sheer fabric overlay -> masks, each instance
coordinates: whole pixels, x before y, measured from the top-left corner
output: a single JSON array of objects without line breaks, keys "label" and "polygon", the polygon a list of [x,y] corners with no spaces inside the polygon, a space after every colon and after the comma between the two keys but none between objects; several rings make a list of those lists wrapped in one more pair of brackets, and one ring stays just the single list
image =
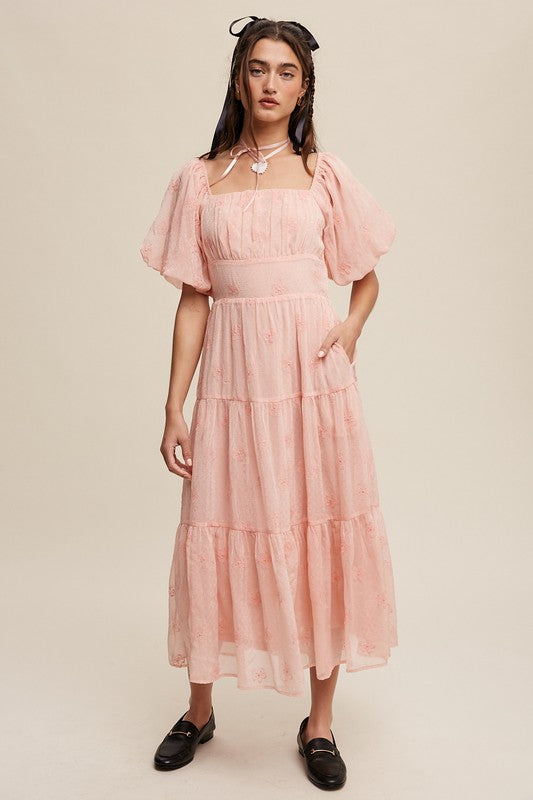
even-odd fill
[{"label": "sheer fabric overlay", "polygon": [[238,688],[271,688],[295,697],[306,692],[304,669],[316,665],[318,678],[327,678],[336,664],[345,663],[347,673],[386,664],[397,639],[393,573],[385,524],[380,507],[375,465],[356,375],[356,355],[351,363],[342,345],[336,342],[323,359],[316,354],[325,335],[339,321],[328,295],[328,280],[344,285],[369,273],[397,235],[394,222],[338,156],[320,151],[310,189],[259,189],[253,203],[244,211],[252,190],[211,194],[204,162],[194,157],[171,176],[158,213],[142,244],[142,259],[180,290],[185,282],[213,299],[207,325],[190,428],[193,456],[192,481],[183,479],[181,508],[169,578],[168,658],[171,665],[188,668],[190,681],[208,683],[222,676],[236,676]]}]

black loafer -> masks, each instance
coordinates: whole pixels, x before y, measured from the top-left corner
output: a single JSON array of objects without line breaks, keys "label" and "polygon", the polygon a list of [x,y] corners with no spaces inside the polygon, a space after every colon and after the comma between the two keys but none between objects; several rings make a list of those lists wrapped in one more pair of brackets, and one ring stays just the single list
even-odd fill
[{"label": "black loafer", "polygon": [[307,777],[314,785],[327,790],[340,788],[345,784],[347,772],[345,764],[336,745],[335,739],[331,731],[333,743],[326,738],[318,737],[310,739],[304,747],[302,733],[307,724],[309,716],[302,721],[297,737],[297,741],[299,752],[304,758]]},{"label": "black loafer", "polygon": [[210,716],[206,724],[200,730],[193,722],[182,719],[187,712],[184,713],[171,729],[157,748],[154,757],[154,765],[157,770],[171,770],[179,768],[192,761],[198,744],[206,742],[212,738],[216,726],[215,721],[213,707]]}]

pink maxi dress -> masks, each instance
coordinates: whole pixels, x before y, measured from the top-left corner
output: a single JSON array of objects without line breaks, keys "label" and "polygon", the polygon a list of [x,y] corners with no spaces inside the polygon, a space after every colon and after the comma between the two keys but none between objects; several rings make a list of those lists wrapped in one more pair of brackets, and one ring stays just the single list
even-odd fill
[{"label": "pink maxi dress", "polygon": [[179,290],[185,282],[213,299],[206,328],[190,430],[193,457],[192,480],[182,479],[181,509],[169,578],[168,658],[171,666],[188,667],[190,681],[208,684],[222,676],[236,676],[238,689],[271,688],[289,696],[305,694],[304,669],[314,665],[319,679],[328,678],[334,666],[344,662],[347,673],[385,665],[397,640],[394,580],[386,530],[380,506],[372,448],[365,423],[355,367],[339,342],[321,359],[317,354],[324,336],[339,320],[328,296],[328,279],[345,286],[371,271],[396,237],[395,223],[337,155],[320,150],[310,189],[270,188],[212,194],[204,161],[194,156],[172,175],[158,212],[141,246],[142,259]]}]

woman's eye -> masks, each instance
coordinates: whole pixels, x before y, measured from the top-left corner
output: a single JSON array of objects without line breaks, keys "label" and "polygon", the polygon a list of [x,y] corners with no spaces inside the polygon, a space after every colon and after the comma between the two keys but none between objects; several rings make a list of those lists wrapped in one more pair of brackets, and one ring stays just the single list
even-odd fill
[{"label": "woman's eye", "polygon": [[[251,74],[257,73],[261,73],[264,71],[259,68],[251,68],[250,70]],[[290,78],[292,78],[295,76],[291,73],[286,71],[280,74],[287,76]]]}]

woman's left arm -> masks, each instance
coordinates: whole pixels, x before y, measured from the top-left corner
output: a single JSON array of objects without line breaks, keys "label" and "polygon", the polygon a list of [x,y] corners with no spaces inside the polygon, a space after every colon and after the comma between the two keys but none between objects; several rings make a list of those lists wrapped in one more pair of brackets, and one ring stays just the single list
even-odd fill
[{"label": "woman's left arm", "polygon": [[353,281],[348,314],[347,318],[329,331],[326,338],[323,342],[318,355],[322,358],[331,346],[336,340],[343,346],[351,363],[353,360],[357,341],[361,333],[365,323],[375,304],[379,290],[379,282],[375,270],[371,270],[362,279]]}]

